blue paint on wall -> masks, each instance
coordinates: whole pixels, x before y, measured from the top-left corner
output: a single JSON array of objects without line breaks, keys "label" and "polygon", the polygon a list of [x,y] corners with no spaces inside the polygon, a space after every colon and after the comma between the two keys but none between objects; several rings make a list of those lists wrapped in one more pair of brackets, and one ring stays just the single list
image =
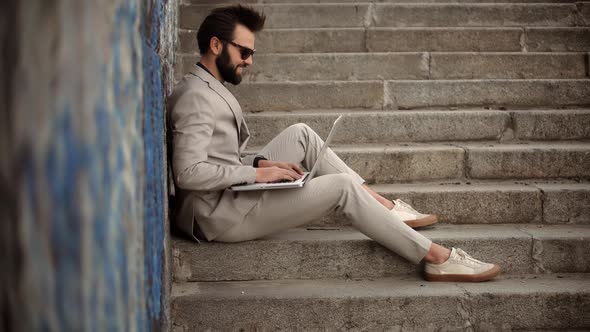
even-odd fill
[{"label": "blue paint on wall", "polygon": [[18,198],[18,217],[15,243],[22,252],[22,268],[12,284],[24,301],[17,309],[11,308],[11,321],[27,331],[71,331],[90,330],[123,331],[157,331],[164,327],[167,296],[165,282],[167,276],[165,251],[167,238],[166,219],[167,206],[164,134],[164,90],[162,76],[162,57],[159,53],[161,24],[167,17],[164,8],[168,0],[114,0],[106,4],[71,3],[61,0],[41,4],[34,0],[21,0],[11,13],[23,20],[11,25],[27,43],[18,42],[19,54],[23,55],[13,89],[14,105],[15,150],[21,158],[11,166],[19,167],[19,177],[14,182]]},{"label": "blue paint on wall", "polygon": [[147,312],[148,320],[154,323],[160,320],[163,272],[162,267],[164,248],[164,223],[165,215],[164,204],[166,204],[164,167],[163,132],[164,123],[162,106],[163,102],[161,77],[152,68],[160,68],[160,58],[145,41],[143,47],[144,71],[144,119],[143,123],[145,174],[144,213],[145,227],[144,235],[145,253],[145,272],[148,285],[147,304]]},{"label": "blue paint on wall", "polygon": [[144,230],[145,268],[147,287],[147,318],[152,327],[159,325],[162,319],[163,303],[167,300],[163,297],[164,287],[164,258],[165,224],[167,199],[166,192],[166,170],[164,130],[165,125],[164,94],[162,78],[162,63],[158,50],[161,44],[160,37],[161,25],[164,21],[166,0],[160,1],[151,1],[146,4],[141,27],[142,35],[144,94],[144,110],[143,125],[145,182],[144,201],[144,214],[145,226]]},{"label": "blue paint on wall", "polygon": [[[56,279],[55,292],[61,296],[55,298],[56,317],[59,324],[67,329],[75,329],[77,324],[70,319],[71,315],[80,315],[81,289],[79,282],[72,282],[71,276],[79,274],[80,250],[80,240],[81,228],[79,223],[80,217],[79,210],[75,207],[70,207],[71,202],[76,202],[76,186],[74,181],[69,181],[69,177],[76,174],[88,166],[89,157],[76,141],[71,117],[61,115],[55,122],[55,130],[59,130],[58,141],[49,149],[46,161],[47,181],[51,197],[60,198],[53,201],[52,208],[52,225],[49,240],[51,244],[50,256],[53,260],[51,265],[55,266],[54,277]],[[63,114],[71,114],[70,107],[66,106]]]}]

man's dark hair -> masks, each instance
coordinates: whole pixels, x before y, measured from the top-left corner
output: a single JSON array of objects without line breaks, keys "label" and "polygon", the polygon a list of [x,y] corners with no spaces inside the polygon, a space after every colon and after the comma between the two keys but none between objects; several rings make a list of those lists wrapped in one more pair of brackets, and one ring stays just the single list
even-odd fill
[{"label": "man's dark hair", "polygon": [[211,38],[216,37],[221,40],[230,42],[233,38],[233,33],[237,24],[242,24],[254,33],[260,31],[264,26],[266,17],[263,13],[259,13],[252,8],[240,5],[231,6],[214,9],[205,19],[200,26],[197,35],[197,39],[200,52],[203,55],[208,52]]}]

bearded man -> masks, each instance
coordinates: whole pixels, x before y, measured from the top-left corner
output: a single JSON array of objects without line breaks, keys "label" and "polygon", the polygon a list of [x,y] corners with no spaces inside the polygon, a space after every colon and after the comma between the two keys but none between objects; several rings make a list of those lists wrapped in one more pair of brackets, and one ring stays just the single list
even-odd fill
[{"label": "bearded man", "polygon": [[200,26],[197,37],[201,58],[193,70],[183,77],[170,98],[170,124],[173,137],[172,160],[174,179],[180,201],[176,224],[190,236],[198,240],[233,242],[253,240],[282,230],[303,225],[336,211],[343,213],[359,231],[415,264],[425,261],[425,279],[436,281],[484,281],[494,278],[500,271],[499,266],[478,261],[459,249],[448,249],[434,243],[411,228],[430,225],[437,221],[436,216],[421,214],[400,200],[390,201],[369,188],[358,174],[347,166],[332,150],[328,149],[315,177],[299,189],[248,191],[233,191],[229,189],[233,185],[298,179],[303,175],[302,168],[309,170],[316,160],[323,143],[320,137],[306,124],[298,124],[288,127],[254,156],[242,157],[250,135],[238,101],[223,84],[227,82],[236,85],[241,82],[244,69],[253,64],[255,36],[264,26],[265,16],[248,7],[237,5],[213,10]]}]

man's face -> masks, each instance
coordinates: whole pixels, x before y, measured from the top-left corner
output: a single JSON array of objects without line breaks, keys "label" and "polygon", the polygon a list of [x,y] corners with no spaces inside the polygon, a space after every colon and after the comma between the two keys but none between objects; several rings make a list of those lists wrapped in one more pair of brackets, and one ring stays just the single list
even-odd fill
[{"label": "man's face", "polygon": [[[223,80],[232,84],[237,85],[241,82],[243,70],[245,68],[253,63],[253,58],[251,55],[243,61],[240,47],[229,42],[225,42],[222,51],[216,59],[216,64]],[[252,49],[254,49],[254,44],[255,38],[254,34],[243,25],[238,24],[234,31],[234,38],[232,42],[238,45]]]}]

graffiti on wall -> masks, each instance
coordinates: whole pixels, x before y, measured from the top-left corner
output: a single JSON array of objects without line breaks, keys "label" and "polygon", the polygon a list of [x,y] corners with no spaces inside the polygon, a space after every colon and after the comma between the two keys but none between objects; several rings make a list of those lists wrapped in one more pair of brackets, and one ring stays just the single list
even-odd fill
[{"label": "graffiti on wall", "polygon": [[9,326],[17,330],[65,331],[70,330],[158,330],[165,325],[167,296],[166,233],[166,193],[163,98],[165,94],[161,74],[162,59],[158,49],[160,41],[143,33],[147,22],[158,22],[148,26],[157,31],[169,22],[169,2],[162,0],[118,0],[94,3],[71,1],[44,2],[23,0],[15,8],[14,32],[17,37],[15,68],[10,89],[13,98],[10,116],[15,155],[11,182],[16,198],[13,251],[18,254],[19,262],[14,264],[14,286]]}]

